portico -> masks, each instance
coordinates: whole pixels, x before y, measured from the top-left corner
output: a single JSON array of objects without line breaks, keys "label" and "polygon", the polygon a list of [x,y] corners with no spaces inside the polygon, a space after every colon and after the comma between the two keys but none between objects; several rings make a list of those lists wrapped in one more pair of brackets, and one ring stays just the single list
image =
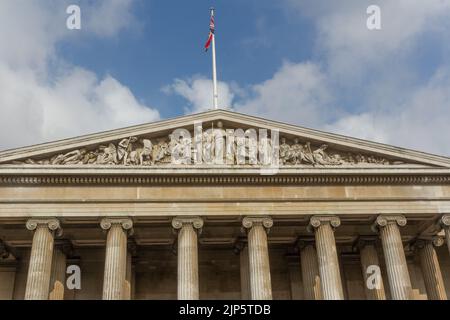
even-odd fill
[{"label": "portico", "polygon": [[[110,299],[395,299],[446,299],[450,288],[450,257],[447,245],[437,246],[437,238],[448,241],[450,213],[450,159],[274,122],[222,110],[215,110],[200,114],[0,153],[0,238],[3,244],[0,265],[0,297],[6,299]],[[192,133],[199,120],[205,129],[222,122],[225,133],[229,128],[280,130],[279,166],[274,174],[262,174],[260,165],[189,163],[171,164],[166,151],[175,149],[183,156],[189,141],[164,141],[178,127]],[[80,265],[82,290],[61,289],[63,263]],[[379,266],[382,285],[371,289],[367,287],[369,266]],[[239,144],[237,138],[231,145],[224,143],[224,148],[238,154]],[[62,250],[60,243],[70,244],[71,250]],[[129,160],[117,159],[124,151]],[[202,151],[207,147],[208,137],[204,137]]]}]

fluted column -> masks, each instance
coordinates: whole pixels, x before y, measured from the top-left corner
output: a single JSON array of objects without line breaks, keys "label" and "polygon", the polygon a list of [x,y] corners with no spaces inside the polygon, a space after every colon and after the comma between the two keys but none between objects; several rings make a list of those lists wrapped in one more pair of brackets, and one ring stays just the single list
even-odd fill
[{"label": "fluted column", "polygon": [[310,220],[309,229],[310,231],[314,230],[320,278],[323,298],[325,300],[343,300],[344,296],[340,272],[340,268],[334,234],[334,228],[337,228],[340,224],[340,219],[335,216],[313,216]]},{"label": "fluted column", "polygon": [[435,246],[440,246],[444,243],[444,239],[440,237],[435,237],[431,239],[418,239],[414,245],[417,248],[420,260],[421,267],[426,288],[428,300],[447,300],[447,296],[446,291],[444,286],[444,282],[439,263],[437,254],[435,250]]},{"label": "fluted column", "polygon": [[377,217],[374,227],[379,230],[387,272],[391,295],[393,300],[408,300],[412,299],[412,287],[408,269],[403,245],[399,228],[399,226],[405,226],[407,222],[406,217],[399,215],[397,216],[381,215]]},{"label": "fluted column", "polygon": [[241,292],[241,299],[244,300],[249,300],[250,298],[250,286],[249,267],[249,263],[248,246],[244,245],[240,251],[239,253],[240,257],[240,270]]},{"label": "fluted column", "polygon": [[304,241],[300,240],[298,244],[300,251],[300,260],[302,277],[304,297],[305,300],[323,300],[321,285],[317,254],[314,245],[314,241]]},{"label": "fluted column", "polygon": [[135,272],[133,264],[133,258],[136,254],[136,247],[137,249],[136,243],[132,240],[128,240],[127,245],[127,251],[126,274],[124,286],[124,300],[132,300],[134,297],[134,282]]},{"label": "fluted column", "polygon": [[133,223],[131,219],[127,218],[103,218],[100,224],[103,230],[107,230],[108,232],[107,236],[105,262],[103,290],[103,300],[122,300],[126,298],[126,293],[124,289],[126,277],[127,257],[127,238],[128,234],[132,229]]},{"label": "fluted column", "polygon": [[53,256],[52,261],[52,267],[50,283],[50,287],[49,300],[64,300],[64,296],[66,275],[66,267],[67,255],[72,249],[71,243],[66,240],[57,240],[54,246]]},{"label": "fluted column", "polygon": [[254,300],[272,300],[272,293],[270,269],[267,236],[267,232],[273,224],[273,220],[269,217],[245,217],[242,222],[244,228],[247,229],[249,264],[250,285],[251,299]]},{"label": "fluted column", "polygon": [[376,239],[373,237],[362,237],[358,239],[357,245],[359,249],[360,255],[360,259],[364,284],[365,292],[367,300],[386,300],[385,288],[384,287],[378,255],[376,248]]},{"label": "fluted column", "polygon": [[26,226],[28,230],[34,231],[32,246],[29,264],[25,295],[25,300],[47,300],[49,296],[49,289],[51,272],[54,241],[54,235],[55,231],[61,230],[59,220],[51,218],[53,219],[31,219],[27,221]]},{"label": "fluted column", "polygon": [[200,231],[203,226],[203,220],[199,217],[177,217],[172,220],[172,227],[176,230],[178,230],[178,241],[177,252],[178,256],[177,291],[177,296],[179,300],[199,300],[199,287],[198,264],[198,243],[197,230]]},{"label": "fluted column", "polygon": [[445,214],[441,217],[440,222],[441,226],[443,229],[445,233],[445,240],[447,248],[450,254],[450,214]]}]

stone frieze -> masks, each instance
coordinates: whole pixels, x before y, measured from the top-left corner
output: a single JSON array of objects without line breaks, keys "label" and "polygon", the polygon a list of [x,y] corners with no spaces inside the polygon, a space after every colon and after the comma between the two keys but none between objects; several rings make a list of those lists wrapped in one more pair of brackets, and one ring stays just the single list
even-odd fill
[{"label": "stone frieze", "polygon": [[171,134],[166,137],[158,138],[141,137],[133,136],[116,141],[94,147],[76,149],[43,158],[36,157],[12,162],[12,164],[54,165],[62,166],[67,165],[96,165],[155,166],[162,166],[174,164],[193,165],[200,158],[204,164],[245,165],[253,166],[271,164],[275,163],[280,166],[327,166],[331,167],[348,166],[383,166],[395,164],[402,164],[402,162],[370,154],[338,150],[331,150],[327,144],[318,145],[300,138],[289,139],[283,136],[276,140],[272,137],[262,136],[258,137],[248,130],[241,135],[233,134],[234,130],[226,130],[222,128],[222,123],[218,122],[215,130],[208,130],[191,138],[190,134]]}]

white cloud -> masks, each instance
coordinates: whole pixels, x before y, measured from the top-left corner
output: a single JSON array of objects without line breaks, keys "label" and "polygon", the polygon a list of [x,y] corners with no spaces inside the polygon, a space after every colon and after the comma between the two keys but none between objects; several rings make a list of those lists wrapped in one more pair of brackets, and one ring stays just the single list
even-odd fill
[{"label": "white cloud", "polygon": [[[448,19],[450,15],[450,0],[379,0],[375,2],[371,0],[356,0],[336,1],[318,0],[313,2],[306,0],[286,0],[290,8],[296,9],[298,13],[311,18],[317,29],[317,45],[320,52],[325,55],[330,73],[334,76],[346,79],[386,67],[386,61],[395,61],[400,64],[402,59],[406,59],[412,50],[417,50],[418,41],[428,32],[440,32],[444,39],[448,40],[449,36],[446,31],[450,25]],[[368,30],[366,26],[367,15],[366,10],[368,5],[377,4],[381,10],[381,21],[382,29],[376,31]]]},{"label": "white cloud", "polygon": [[85,6],[88,6],[88,10],[86,10],[86,20],[83,27],[88,31],[100,36],[106,36],[108,37],[113,36],[122,29],[129,27],[132,24],[136,23],[130,10],[133,0],[105,0],[103,1],[98,1],[82,4],[82,11]]},{"label": "white cloud", "polygon": [[0,67],[0,86],[2,90],[0,97],[0,104],[4,117],[0,118],[1,142],[5,147],[42,142],[42,140],[74,136],[84,133],[126,126],[132,123],[139,123],[146,119],[158,119],[158,113],[138,103],[130,91],[116,80],[109,76],[100,80],[91,72],[82,69],[76,68],[52,85],[39,83],[33,74],[27,74]]},{"label": "white cloud", "polygon": [[[174,93],[183,97],[188,101],[188,106],[184,109],[188,113],[194,113],[212,109],[213,105],[213,86],[211,80],[201,76],[198,76],[185,80],[181,79],[175,79],[173,83],[163,88],[163,91],[168,94]],[[218,102],[219,108],[231,108],[236,91],[233,86],[221,81],[218,81],[218,92],[220,92]]]},{"label": "white cloud", "polygon": [[[448,58],[450,34],[450,0],[380,0],[375,3],[381,7],[382,31],[369,31],[366,26],[367,8],[374,1],[364,0],[332,1],[285,0],[287,14],[302,15],[311,21],[316,27],[316,44],[314,62],[296,63],[285,63],[270,79],[239,90],[245,93],[236,94],[236,86],[228,86],[235,95],[232,106],[238,111],[348,135],[431,152],[450,155],[450,140],[447,127],[450,122],[450,62]],[[198,96],[209,96],[211,90],[190,85],[188,90],[173,91],[195,104]],[[426,61],[424,43],[432,47],[433,54],[444,57],[439,61]]]},{"label": "white cloud", "polygon": [[[326,114],[325,118],[329,119],[333,113],[329,111],[330,103],[330,95],[327,90],[326,79],[318,66],[312,63],[297,63],[285,62],[272,78],[262,83],[245,88],[240,87],[234,83],[218,82],[219,108],[231,108],[239,112],[251,114],[262,114],[270,118],[274,119],[300,123],[308,123],[319,124],[323,122],[325,117],[321,114]],[[175,79],[173,83],[163,88],[164,92],[168,94],[176,94],[186,99],[189,107],[185,108],[186,113],[199,112],[211,109],[212,103],[212,81],[202,76],[196,76],[189,79]]]},{"label": "white cloud", "polygon": [[329,119],[333,114],[330,103],[331,96],[327,89],[326,78],[317,65],[313,63],[296,63],[285,62],[272,78],[250,88],[250,98],[245,99],[235,105],[235,110],[250,114],[260,114],[272,119],[311,125],[318,125]]},{"label": "white cloud", "polygon": [[[0,43],[0,149],[10,148],[119,127],[159,119],[158,112],[139,102],[128,88],[110,76],[100,79],[91,71],[69,64],[56,54],[55,45],[69,34],[65,23],[67,15],[65,10],[70,1],[0,1],[0,39],[9,39]],[[82,17],[82,28],[90,29],[89,36],[103,36],[112,37],[132,23],[131,0],[119,1],[104,1],[81,1]]]},{"label": "white cloud", "polygon": [[380,112],[376,110],[371,110],[361,114],[345,116],[334,123],[325,126],[325,129],[344,134],[387,143],[400,145],[421,150],[445,154],[450,154],[448,127],[450,120],[450,69],[439,69],[427,84],[416,90],[401,106],[391,106],[391,109]]},{"label": "white cloud", "polygon": [[[448,32],[450,25],[450,0],[395,0],[380,0],[375,3],[381,7],[382,31],[369,31],[366,27],[366,9],[373,1],[352,0],[343,2],[316,1],[314,5],[305,0],[288,0],[292,7],[312,18],[317,28],[317,46],[326,63],[326,76],[336,97],[342,96],[340,90],[345,92],[359,104],[335,121],[323,123],[321,128],[349,135],[431,152],[450,155],[450,141],[445,124],[450,122],[450,83],[449,79],[450,61],[444,58],[437,70],[431,69],[429,78],[420,71],[421,65],[430,64],[432,69],[434,61],[426,61],[427,57],[421,56],[425,43],[433,48],[434,53],[445,53],[446,44],[450,39]],[[440,41],[428,42],[434,37]]]}]

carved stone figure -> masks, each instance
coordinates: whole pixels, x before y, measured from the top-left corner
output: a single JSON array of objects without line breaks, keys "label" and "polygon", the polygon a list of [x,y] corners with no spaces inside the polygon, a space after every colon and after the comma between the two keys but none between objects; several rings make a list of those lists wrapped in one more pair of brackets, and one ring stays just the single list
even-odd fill
[{"label": "carved stone figure", "polygon": [[354,165],[356,162],[354,158],[351,153],[348,153],[347,156],[347,161],[349,164]]},{"label": "carved stone figure", "polygon": [[179,162],[182,164],[191,164],[192,158],[192,143],[191,138],[187,137],[183,137],[179,139],[178,151],[180,156],[181,161]]},{"label": "carved stone figure", "polygon": [[170,133],[169,137],[170,141],[168,145],[168,150],[171,157],[171,162],[175,164],[190,164],[192,155],[191,146],[191,139],[188,137],[184,137],[182,136],[178,137]]},{"label": "carved stone figure", "polygon": [[63,160],[64,162],[65,156],[64,154],[59,154],[55,156],[50,159],[50,164],[54,165],[58,165],[62,164]]},{"label": "carved stone figure", "polygon": [[241,165],[245,164],[246,156],[246,139],[244,135],[239,135],[235,137],[236,143],[236,164]]},{"label": "carved stone figure", "polygon": [[118,163],[117,154],[117,150],[114,144],[112,143],[111,143],[107,146],[100,146],[99,149],[103,152],[98,156],[97,160],[97,164],[116,164]]},{"label": "carved stone figure", "polygon": [[203,134],[202,146],[203,148],[203,162],[207,164],[211,164],[214,160],[215,150],[213,133],[211,131],[213,130],[206,130]]},{"label": "carved stone figure", "polygon": [[335,165],[341,165],[345,164],[345,160],[341,157],[342,156],[338,154],[334,154],[331,158],[332,159],[332,163]]},{"label": "carved stone figure", "polygon": [[236,140],[234,135],[232,134],[228,134],[226,137],[226,164],[231,165],[237,164],[236,163],[236,154],[237,150],[236,145]]},{"label": "carved stone figure", "polygon": [[133,164],[138,165],[151,164],[151,158],[153,146],[151,141],[148,139],[143,139],[141,140],[143,147],[137,148],[137,149],[130,152],[129,157],[130,163]]},{"label": "carved stone figure", "polygon": [[355,158],[356,158],[356,162],[359,163],[367,163],[366,157],[365,156],[361,154],[357,154]]},{"label": "carved stone figure", "polygon": [[97,152],[90,151],[85,154],[82,161],[82,164],[95,164],[97,160],[98,154]]},{"label": "carved stone figure", "polygon": [[78,164],[82,163],[84,156],[87,152],[88,151],[84,148],[81,149],[72,151],[72,152],[67,153],[64,155],[64,159],[61,164],[69,164],[67,165],[74,164]]},{"label": "carved stone figure", "polygon": [[160,163],[162,164],[171,162],[170,155],[169,146],[167,142],[163,140],[161,140],[153,147],[152,156],[152,164],[156,164]]},{"label": "carved stone figure", "polygon": [[168,149],[171,155],[175,153],[178,143],[179,143],[177,138],[173,134],[169,134],[169,138]]},{"label": "carved stone figure", "polygon": [[246,148],[246,157],[248,161],[248,164],[253,165],[257,165],[258,163],[258,144],[256,132],[253,131],[255,130],[250,129],[246,131],[246,141],[247,139]]},{"label": "carved stone figure", "polygon": [[259,142],[258,148],[259,154],[259,163],[263,165],[267,165],[271,164],[272,160],[272,144],[271,140],[267,137],[262,137]]},{"label": "carved stone figure", "polygon": [[137,141],[137,137],[128,137],[130,138],[123,139],[118,143],[117,150],[117,160],[123,164],[127,164],[128,162],[128,157],[130,153],[132,150],[132,144]]},{"label": "carved stone figure", "polygon": [[291,147],[290,145],[286,143],[286,138],[284,137],[281,138],[281,143],[279,149],[279,154],[280,160],[282,164],[286,164],[288,163],[292,160],[292,156]]},{"label": "carved stone figure", "polygon": [[74,150],[64,154],[59,154],[55,156],[50,159],[50,164],[55,165],[66,165],[81,164],[85,154],[86,154],[87,150],[83,148],[75,150]]},{"label": "carved stone figure", "polygon": [[328,146],[325,144],[323,144],[317,149],[313,152],[313,156],[316,163],[323,165],[329,164],[330,162],[330,160],[328,156],[325,151],[326,150]]},{"label": "carved stone figure", "polygon": [[294,142],[294,143],[291,147],[291,160],[293,164],[297,164],[301,163],[304,157],[304,150],[303,146],[299,143],[299,139],[295,137]]},{"label": "carved stone figure", "polygon": [[301,159],[303,162],[310,164],[315,165],[316,163],[313,153],[311,149],[310,142],[308,142],[304,145],[303,149]]},{"label": "carved stone figure", "polygon": [[[188,135],[177,137],[171,134],[166,138],[159,138],[155,144],[150,139],[142,137],[137,144],[139,138],[134,136],[110,143],[106,146],[102,145],[95,149],[80,148],[64,153],[56,154],[48,158],[34,159],[30,158],[22,161],[13,161],[12,164],[44,165],[131,165],[142,166],[165,165],[173,162],[173,155],[177,158],[177,164],[192,165],[194,156],[194,149],[192,145],[192,140]],[[248,165],[266,165],[271,163],[273,157],[272,152],[272,140],[265,136],[258,137],[255,129],[247,129],[244,133],[242,129],[224,130],[222,122],[218,121],[215,129],[207,130],[197,137],[199,142],[201,138],[203,163],[207,164]],[[285,137],[281,137],[281,143],[279,147],[279,157],[281,165],[299,165],[306,166],[310,165],[335,166],[345,165],[350,166],[387,165],[403,165],[404,161],[390,160],[373,154],[329,152],[327,144],[323,144],[319,147],[312,147],[310,141],[302,144],[298,138],[294,138],[293,143],[289,144]]]},{"label": "carved stone figure", "polygon": [[33,164],[44,165],[51,164],[49,159],[40,160],[36,161],[32,159],[28,159],[23,162],[19,161],[13,161],[13,164]]},{"label": "carved stone figure", "polygon": [[225,141],[226,133],[224,129],[223,128],[223,123],[220,121],[218,121],[216,126],[218,126],[213,130],[214,142],[214,163],[217,164],[222,164],[224,163],[225,153]]}]

